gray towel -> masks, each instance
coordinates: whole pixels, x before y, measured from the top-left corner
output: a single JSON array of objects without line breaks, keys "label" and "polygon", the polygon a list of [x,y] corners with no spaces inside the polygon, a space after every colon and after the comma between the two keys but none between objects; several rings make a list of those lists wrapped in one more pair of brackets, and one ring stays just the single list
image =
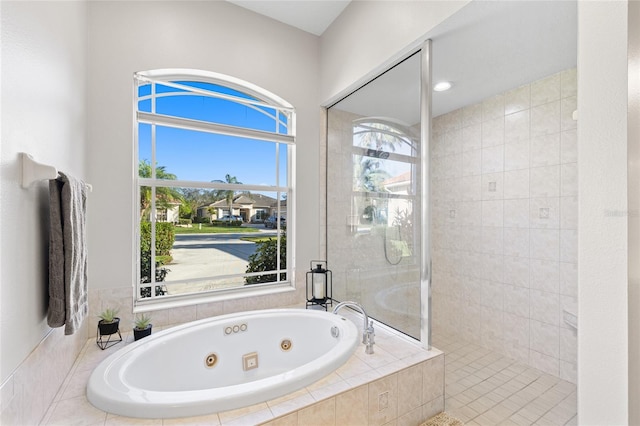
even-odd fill
[{"label": "gray towel", "polygon": [[49,181],[50,203],[50,234],[49,257],[49,295],[48,324],[52,327],[59,327],[65,324],[65,334],[70,335],[79,329],[88,312],[87,277],[86,224],[86,183],[60,172],[58,179]]}]

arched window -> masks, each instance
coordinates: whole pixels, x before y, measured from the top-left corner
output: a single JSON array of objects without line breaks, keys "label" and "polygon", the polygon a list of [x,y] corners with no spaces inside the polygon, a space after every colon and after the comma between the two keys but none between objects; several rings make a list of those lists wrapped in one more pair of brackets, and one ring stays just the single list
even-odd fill
[{"label": "arched window", "polygon": [[203,296],[276,286],[292,286],[292,256],[286,236],[293,223],[293,213],[287,210],[293,199],[293,168],[295,133],[295,111],[289,103],[259,87],[229,76],[196,70],[170,69],[135,73],[135,152],[137,200],[138,248],[136,305],[171,299],[201,300]]}]

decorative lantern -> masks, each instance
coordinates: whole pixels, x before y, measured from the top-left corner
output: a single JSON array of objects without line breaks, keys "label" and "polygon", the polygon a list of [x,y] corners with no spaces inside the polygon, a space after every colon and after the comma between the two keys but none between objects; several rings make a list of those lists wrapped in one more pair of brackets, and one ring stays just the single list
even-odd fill
[{"label": "decorative lantern", "polygon": [[318,305],[323,307],[327,311],[327,306],[332,304],[332,275],[331,271],[327,269],[327,261],[311,261],[311,270],[306,275],[306,297],[307,301],[306,305],[307,309],[311,306]]}]

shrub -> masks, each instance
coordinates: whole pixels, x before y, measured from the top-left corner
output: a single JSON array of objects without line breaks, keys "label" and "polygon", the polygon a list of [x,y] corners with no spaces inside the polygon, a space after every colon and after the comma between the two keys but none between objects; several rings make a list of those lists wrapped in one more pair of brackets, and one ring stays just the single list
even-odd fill
[{"label": "shrub", "polygon": [[[163,281],[169,271],[167,268],[162,268],[163,265],[168,263],[172,260],[170,252],[175,240],[174,226],[170,223],[156,222],[156,242],[155,253],[156,257],[155,274],[155,280],[159,282]],[[140,252],[141,282],[146,283],[151,282],[151,222],[142,221],[140,228]]]},{"label": "shrub", "polygon": [[212,222],[213,226],[242,226],[242,224],[243,222],[239,220],[229,221],[213,220]]},{"label": "shrub", "polygon": [[189,218],[185,219],[181,218],[180,220],[179,218],[179,224],[182,225],[188,225],[192,224],[192,220]]},{"label": "shrub", "polygon": [[[247,273],[267,271],[275,270],[277,267],[277,238],[271,238],[267,241],[257,242],[257,249],[253,254],[249,256],[249,263],[246,270]],[[268,274],[264,275],[245,277],[246,284],[253,284],[271,282],[277,281],[276,274]],[[281,238],[280,257],[280,263],[282,269],[286,268],[286,235],[282,234]],[[286,273],[280,273],[280,280],[286,280]]]}]

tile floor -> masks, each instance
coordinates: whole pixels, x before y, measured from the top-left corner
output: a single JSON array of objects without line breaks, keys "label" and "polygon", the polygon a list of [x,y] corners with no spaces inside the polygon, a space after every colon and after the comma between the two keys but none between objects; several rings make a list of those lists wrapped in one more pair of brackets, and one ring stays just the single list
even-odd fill
[{"label": "tile floor", "polygon": [[464,342],[443,336],[433,335],[433,345],[445,353],[445,410],[465,422],[467,426],[520,425],[535,425],[546,426],[577,425],[576,385],[517,362],[511,359],[474,344]]}]

